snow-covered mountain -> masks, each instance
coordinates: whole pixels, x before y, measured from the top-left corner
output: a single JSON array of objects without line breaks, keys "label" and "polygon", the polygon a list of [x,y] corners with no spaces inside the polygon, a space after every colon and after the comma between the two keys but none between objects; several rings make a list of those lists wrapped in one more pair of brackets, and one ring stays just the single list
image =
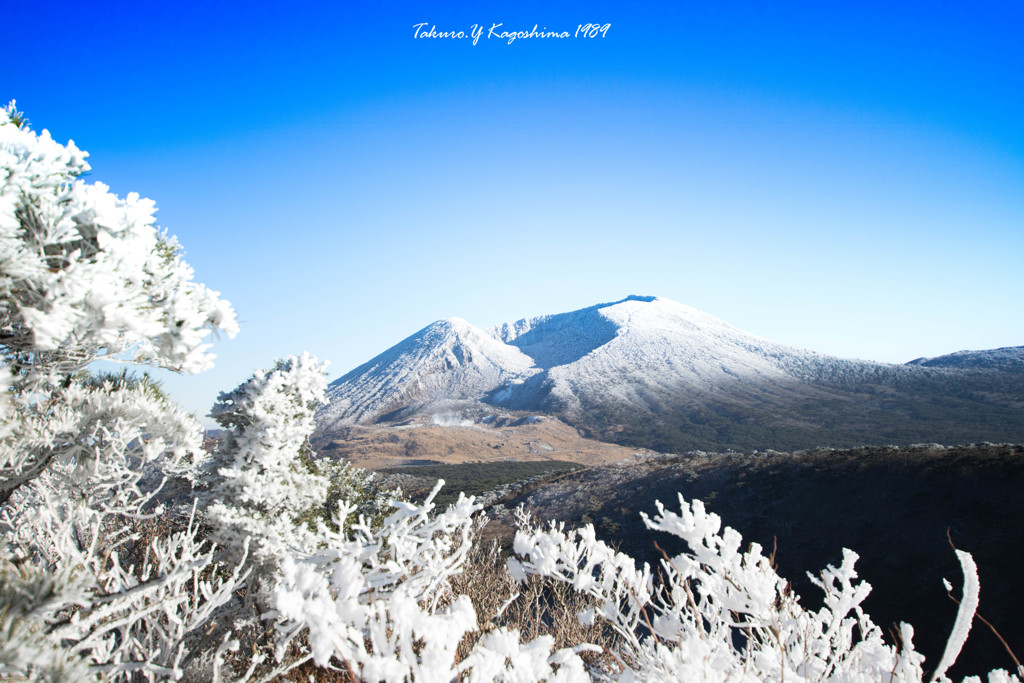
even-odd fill
[{"label": "snow-covered mountain", "polygon": [[1003,372],[972,372],[973,367],[1016,369],[1024,356],[1019,348],[961,354],[897,365],[840,359],[771,342],[735,328],[706,313],[663,298],[633,296],[567,313],[529,318],[483,330],[457,318],[436,322],[332,383],[319,418],[321,433],[348,425],[407,417],[418,412],[476,405],[555,414],[598,436],[625,438],[654,448],[753,444],[771,448],[898,441],[957,439],[956,420],[971,421],[975,412],[989,408],[987,420],[1007,427],[998,433],[965,430],[958,439],[1004,439],[1007,432],[1024,439],[1024,416],[1017,407],[1024,391]]},{"label": "snow-covered mountain", "polygon": [[504,382],[525,377],[537,371],[531,359],[516,348],[503,343],[492,335],[458,318],[448,318],[431,324],[368,362],[356,368],[331,384],[329,388],[329,403],[321,412],[321,422],[340,425],[372,422],[384,415],[410,405],[427,406],[434,403],[455,400],[476,399]]},{"label": "snow-covered mountain", "polygon": [[426,407],[438,402],[481,400],[510,408],[542,408],[562,410],[579,407],[581,395],[616,393],[628,402],[661,389],[675,389],[684,384],[710,392],[740,380],[753,383],[784,375],[778,360],[788,355],[808,355],[742,332],[709,315],[663,298],[631,296],[621,301],[562,314],[529,318],[483,331],[458,318],[437,321],[331,384],[322,420],[340,425],[372,422],[406,405]]},{"label": "snow-covered mountain", "polygon": [[621,301],[557,315],[526,319],[492,329],[491,333],[532,358],[540,371],[519,384],[512,382],[490,396],[493,402],[515,408],[530,409],[543,406],[551,410],[577,412],[596,402],[653,407],[677,400],[684,393],[699,395],[780,383],[801,366],[818,365],[824,357],[750,335],[696,309],[663,298],[631,296]]}]

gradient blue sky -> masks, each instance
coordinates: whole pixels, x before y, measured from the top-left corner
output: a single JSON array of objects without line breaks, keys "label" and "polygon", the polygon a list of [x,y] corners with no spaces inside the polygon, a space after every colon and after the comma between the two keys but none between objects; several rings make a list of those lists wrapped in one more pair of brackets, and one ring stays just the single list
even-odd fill
[{"label": "gradient blue sky", "polygon": [[[218,368],[201,376],[165,380],[172,393],[197,414],[205,415],[216,396],[280,356],[307,350],[332,361],[332,380],[436,319],[457,315],[481,326],[650,293],[689,304],[763,337],[831,354],[892,362],[959,350],[1024,345],[1024,3],[648,3],[641,7],[599,2],[400,3],[379,1],[321,3],[3,3],[4,54],[0,67],[0,99],[16,98],[34,125],[91,152],[92,176],[122,195],[133,190],[158,202],[160,224],[179,237],[199,280],[222,292],[237,308],[243,332],[218,346]],[[611,23],[605,39],[487,40],[486,29],[500,21],[509,30],[568,30],[589,22]],[[485,26],[480,42],[412,38],[420,22],[455,31]]]}]

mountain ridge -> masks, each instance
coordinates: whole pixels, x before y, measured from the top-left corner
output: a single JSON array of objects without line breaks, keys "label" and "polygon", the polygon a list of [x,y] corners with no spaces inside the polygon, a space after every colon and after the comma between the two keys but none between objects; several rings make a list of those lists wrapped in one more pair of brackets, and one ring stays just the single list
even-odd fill
[{"label": "mountain ridge", "polygon": [[1024,390],[1018,374],[1024,370],[1024,347],[952,354],[899,365],[838,358],[774,342],[743,331],[701,311],[662,297],[634,296],[569,312],[525,318],[484,330],[456,317],[435,322],[330,384],[327,404],[318,417],[322,433],[348,425],[401,420],[426,410],[459,410],[471,406],[555,414],[589,435],[660,450],[733,447],[803,448],[959,438],[961,442],[981,440],[1024,440]]},{"label": "mountain ridge", "polygon": [[1003,347],[985,350],[963,350],[935,357],[923,357],[910,361],[905,365],[916,365],[926,367],[943,367],[964,368],[997,369],[1024,373],[1024,346],[1019,347]]}]

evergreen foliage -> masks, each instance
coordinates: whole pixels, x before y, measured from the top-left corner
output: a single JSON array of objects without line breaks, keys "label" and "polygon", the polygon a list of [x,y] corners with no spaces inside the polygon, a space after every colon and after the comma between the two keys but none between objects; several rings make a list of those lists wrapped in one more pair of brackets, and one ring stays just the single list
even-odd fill
[{"label": "evergreen foliage", "polygon": [[78,178],[88,169],[83,151],[54,142],[46,131],[36,136],[12,103],[0,113],[0,346],[5,386],[0,447],[0,628],[0,676],[33,680],[111,680],[179,678],[197,635],[243,581],[244,565],[217,568],[213,547],[201,540],[193,518],[185,516],[172,532],[146,544],[140,564],[124,563],[121,555],[143,542],[137,529],[144,520],[164,513],[157,496],[168,478],[189,478],[200,451],[201,431],[196,420],[169,401],[150,380],[127,375],[90,376],[86,366],[101,357],[196,373],[212,362],[204,338],[213,331],[236,332],[234,312],[217,294],[196,283],[174,240],[156,231],[152,203],[133,194],[124,200]]}]

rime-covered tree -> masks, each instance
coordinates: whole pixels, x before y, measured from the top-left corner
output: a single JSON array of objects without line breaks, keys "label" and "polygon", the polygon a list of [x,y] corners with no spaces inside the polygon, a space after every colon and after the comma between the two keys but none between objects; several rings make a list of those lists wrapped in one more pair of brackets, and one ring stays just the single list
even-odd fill
[{"label": "rime-covered tree", "polygon": [[83,181],[86,153],[31,130],[12,102],[0,112],[0,343],[3,408],[0,453],[0,677],[51,680],[179,679],[195,636],[241,581],[239,572],[212,573],[213,549],[201,543],[188,519],[147,546],[135,563],[125,565],[119,555],[138,541],[137,524],[162,512],[156,496],[165,477],[189,477],[200,449],[201,431],[195,419],[171,403],[150,380],[127,375],[92,376],[87,365],[100,358],[196,373],[212,364],[205,337],[216,331],[235,334],[235,312],[218,294],[195,282],[176,242],[155,228],[154,204],[133,194],[120,199],[102,184]]},{"label": "rime-covered tree", "polygon": [[289,553],[316,547],[315,524],[327,501],[329,479],[313,460],[308,440],[313,431],[315,410],[324,398],[326,382],[322,364],[307,354],[278,361],[270,371],[260,370],[234,390],[220,395],[210,415],[225,429],[213,457],[204,465],[204,481],[208,487],[206,515],[220,541],[239,550],[251,539],[250,553],[258,563],[270,568]]},{"label": "rime-covered tree", "polygon": [[64,410],[75,410],[67,393],[76,385],[76,375],[94,360],[105,359],[142,363],[187,372],[198,372],[213,364],[205,338],[217,330],[232,335],[237,331],[234,312],[218,294],[192,281],[193,271],[182,258],[178,242],[155,228],[154,203],[133,193],[122,200],[101,183],[86,183],[79,177],[89,169],[85,156],[72,142],[61,146],[45,130],[39,135],[27,128],[11,103],[0,115],[0,297],[0,351],[10,379],[9,414],[16,436],[0,445],[0,501],[45,470],[51,462],[76,445],[62,432],[63,422],[50,418]]}]

